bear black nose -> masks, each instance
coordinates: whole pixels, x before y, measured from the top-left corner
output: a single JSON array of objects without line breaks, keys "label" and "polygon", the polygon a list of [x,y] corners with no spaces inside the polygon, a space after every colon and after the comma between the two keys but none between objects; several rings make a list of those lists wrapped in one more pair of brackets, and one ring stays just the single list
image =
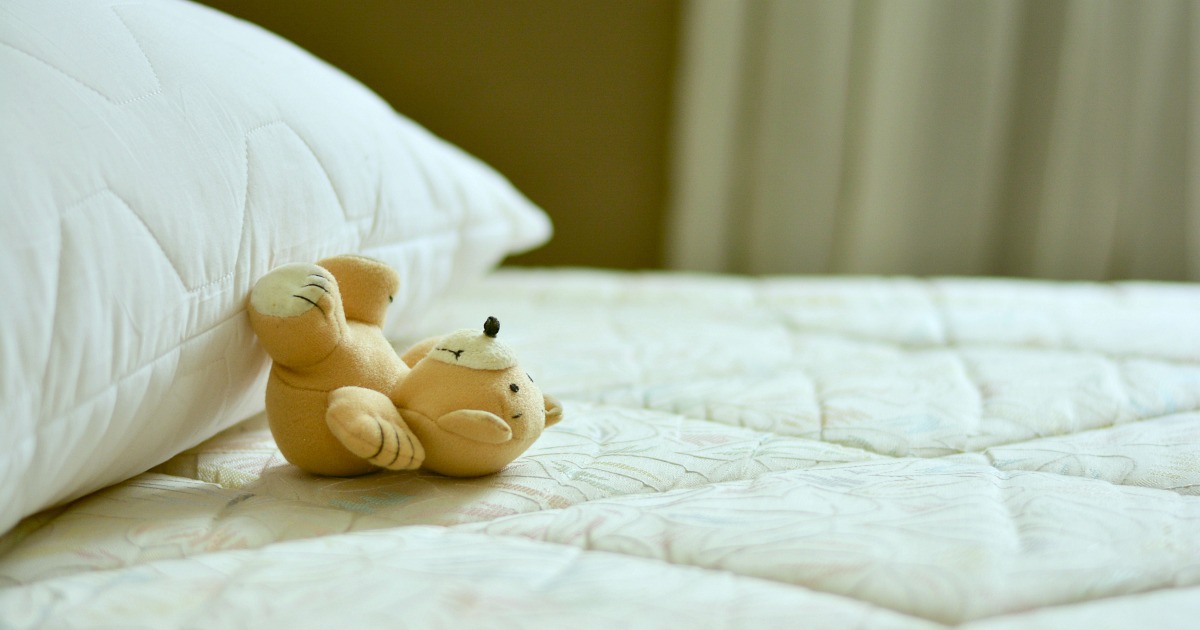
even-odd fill
[{"label": "bear black nose", "polygon": [[500,328],[500,321],[494,317],[489,316],[484,323],[484,334],[492,338],[496,337]]}]

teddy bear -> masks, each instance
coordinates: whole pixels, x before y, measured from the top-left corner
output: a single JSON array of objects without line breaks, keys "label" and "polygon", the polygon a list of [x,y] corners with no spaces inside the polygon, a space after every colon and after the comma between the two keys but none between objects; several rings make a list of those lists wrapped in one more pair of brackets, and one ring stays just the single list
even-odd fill
[{"label": "teddy bear", "polygon": [[400,357],[382,333],[385,312],[399,286],[399,276],[387,264],[365,257],[346,255],[324,259],[315,264],[293,263],[272,270],[257,282],[246,301],[250,323],[260,342],[273,361],[267,385],[266,404],[269,427],[283,455],[291,463],[308,472],[331,476],[355,476],[380,469],[411,470],[421,468],[452,476],[477,476],[497,472],[526,450],[545,428],[561,419],[562,407],[554,397],[544,394],[520,368],[510,348],[497,340],[499,321],[489,317],[482,332],[462,331],[420,342]]},{"label": "teddy bear", "polygon": [[[328,424],[341,441],[359,454],[373,454],[379,441],[373,427],[375,417],[408,427],[424,449],[423,468],[448,476],[471,477],[496,473],[521,454],[541,435],[543,429],[560,421],[563,407],[555,397],[542,393],[529,374],[522,370],[511,348],[497,340],[500,324],[496,318],[488,317],[481,331],[466,329],[419,344],[404,355],[410,361],[419,357],[396,390],[396,405],[379,391],[361,387],[343,387],[330,394]],[[346,429],[358,427],[352,434]]]}]

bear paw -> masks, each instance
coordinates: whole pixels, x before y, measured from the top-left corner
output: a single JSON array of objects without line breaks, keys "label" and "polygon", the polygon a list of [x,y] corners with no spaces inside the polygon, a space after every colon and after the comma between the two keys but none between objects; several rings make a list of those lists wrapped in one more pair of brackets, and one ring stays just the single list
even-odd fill
[{"label": "bear paw", "polygon": [[348,450],[372,464],[391,470],[413,470],[419,468],[424,461],[425,455],[422,445],[414,434],[410,431],[391,401],[386,395],[374,390],[351,386],[339,388],[330,393],[326,416],[326,423],[333,434]]},{"label": "bear paw", "polygon": [[292,263],[275,268],[256,283],[251,293],[250,304],[255,310],[264,315],[279,317],[292,317],[304,314],[315,307],[325,313],[330,301],[325,298],[332,296],[337,285],[329,271],[317,265],[302,263]]}]

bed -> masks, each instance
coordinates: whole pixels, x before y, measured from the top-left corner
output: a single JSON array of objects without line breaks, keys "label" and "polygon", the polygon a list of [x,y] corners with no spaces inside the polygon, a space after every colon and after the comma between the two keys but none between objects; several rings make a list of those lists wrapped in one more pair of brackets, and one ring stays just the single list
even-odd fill
[{"label": "bed", "polygon": [[[0,627],[670,627],[959,628],[1195,627],[1200,605],[1200,286],[1143,282],[1100,284],[969,278],[750,277],[494,267],[505,256],[550,238],[549,220],[495,172],[396,114],[355,82],[258,29],[193,4],[154,2],[10,2],[0,8],[0,63],[23,97],[4,100],[0,159],[7,196],[1,260],[22,306],[6,310],[0,335]],[[465,480],[412,471],[333,479],[305,474],[283,460],[260,413],[268,361],[250,333],[243,304],[253,281],[277,264],[361,252],[397,267],[403,282],[386,331],[397,347],[493,316],[542,389],[563,401],[565,413],[527,452],[497,475]]]}]

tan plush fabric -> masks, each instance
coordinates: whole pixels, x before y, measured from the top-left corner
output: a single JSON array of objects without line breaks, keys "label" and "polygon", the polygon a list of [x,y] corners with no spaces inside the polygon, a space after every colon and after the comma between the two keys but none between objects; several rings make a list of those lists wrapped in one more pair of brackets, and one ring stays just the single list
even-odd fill
[{"label": "tan plush fabric", "polygon": [[[266,394],[266,410],[271,431],[284,457],[299,468],[322,475],[347,476],[367,473],[378,469],[411,470],[420,467],[451,476],[479,476],[497,472],[522,453],[541,435],[543,428],[560,420],[562,407],[554,398],[543,395],[506,346],[495,339],[500,323],[490,317],[481,332],[465,330],[420,342],[400,357],[381,332],[387,307],[398,286],[398,276],[389,266],[359,256],[337,256],[312,265],[283,265],[260,279],[247,302],[252,326],[273,361]],[[479,369],[496,365],[504,369]]]},{"label": "tan plush fabric", "polygon": [[419,342],[411,347],[402,354],[402,359],[410,368],[426,356],[433,347],[440,341],[441,337],[432,337]]},{"label": "tan plush fabric", "polygon": [[[259,281],[252,293],[248,310],[252,326],[264,348],[274,360],[267,387],[266,406],[272,433],[288,461],[307,471],[327,475],[356,475],[376,470],[376,466],[348,450],[327,427],[326,418],[329,391],[352,384],[391,395],[409,370],[383,335],[381,327],[390,297],[399,286],[396,272],[382,263],[361,257],[343,256],[322,260],[319,265],[309,265],[308,274],[293,273],[287,278],[273,271]],[[276,293],[280,300],[306,301],[312,305],[298,315],[276,315],[258,310],[269,303],[261,296],[270,292]],[[277,307],[288,314],[286,302]]]},{"label": "tan plush fabric", "polygon": [[399,388],[400,412],[409,427],[425,447],[424,468],[446,475],[464,477],[495,473],[520,455],[540,436],[544,428],[558,422],[563,409],[556,399],[543,393],[519,366],[498,370],[480,370],[449,364],[430,356],[417,363]]},{"label": "tan plush fabric", "polygon": [[381,392],[356,386],[339,387],[329,394],[325,421],[330,431],[350,452],[375,466],[393,470],[410,470],[420,467],[425,457],[423,446],[413,433],[409,430],[393,402]]},{"label": "tan plush fabric", "polygon": [[395,271],[387,265],[369,258],[350,255],[343,255],[320,260],[317,264],[331,272],[338,281],[345,319],[382,327],[389,306],[399,288],[399,278]]}]

